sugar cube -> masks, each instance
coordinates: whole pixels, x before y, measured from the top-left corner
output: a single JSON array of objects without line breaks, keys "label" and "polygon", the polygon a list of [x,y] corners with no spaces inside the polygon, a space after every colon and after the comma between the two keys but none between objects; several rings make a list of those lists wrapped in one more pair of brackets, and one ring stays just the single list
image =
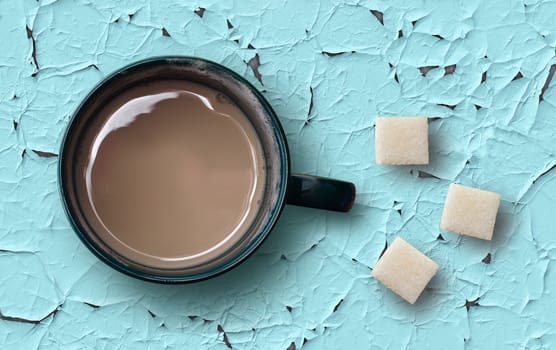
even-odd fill
[{"label": "sugar cube", "polygon": [[397,237],[386,250],[375,266],[372,272],[372,276],[408,302],[414,304],[426,286],[438,270],[438,264],[401,238]]},{"label": "sugar cube", "polygon": [[375,123],[375,160],[377,164],[402,165],[413,164],[411,165],[429,164],[428,135],[428,118],[424,117],[377,117]]},{"label": "sugar cube", "polygon": [[486,240],[491,240],[493,233],[496,217],[500,202],[500,195],[497,193],[452,183],[449,187],[442,215],[440,227],[442,230],[449,231]]}]

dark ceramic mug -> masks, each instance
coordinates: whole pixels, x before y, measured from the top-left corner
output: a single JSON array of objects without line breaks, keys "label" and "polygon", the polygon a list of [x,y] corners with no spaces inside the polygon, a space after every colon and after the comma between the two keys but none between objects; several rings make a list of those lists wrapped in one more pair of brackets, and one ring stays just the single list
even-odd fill
[{"label": "dark ceramic mug", "polygon": [[[246,80],[234,72],[216,63],[199,58],[178,56],[151,58],[132,64],[113,73],[95,87],[76,110],[67,129],[61,149],[59,175],[62,200],[67,214],[79,238],[97,257],[115,269],[134,277],[150,281],[172,283],[192,282],[212,277],[230,269],[243,261],[259,247],[274,226],[285,204],[290,204],[328,210],[347,212],[352,207],[355,197],[355,187],[352,183],[306,175],[290,174],[290,156],[284,132],[275,113],[265,98]],[[261,143],[266,164],[266,183],[261,207],[252,224],[239,241],[221,255],[203,264],[176,269],[166,269],[149,266],[131,260],[118,253],[97,235],[84,214],[76,189],[76,180],[79,175],[76,159],[79,154],[88,150],[89,144],[83,144],[82,137],[102,106],[124,91],[142,82],[169,79],[180,79],[205,85],[224,93],[238,105],[253,125]]]}]

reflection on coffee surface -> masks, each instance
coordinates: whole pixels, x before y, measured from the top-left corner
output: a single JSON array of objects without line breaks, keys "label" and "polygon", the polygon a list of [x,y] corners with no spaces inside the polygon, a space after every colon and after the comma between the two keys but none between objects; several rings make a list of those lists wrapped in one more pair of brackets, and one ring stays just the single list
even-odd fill
[{"label": "reflection on coffee surface", "polygon": [[261,146],[253,126],[241,110],[230,98],[218,91],[197,83],[175,80],[160,80],[126,90],[101,109],[99,116],[102,122],[90,134],[89,146],[82,170],[83,178],[78,181],[79,194],[88,208],[84,208],[88,220],[102,240],[123,256],[142,264],[165,268],[178,268],[200,264],[217,256],[237,242],[249,227],[257,213],[265,184],[264,165]]}]

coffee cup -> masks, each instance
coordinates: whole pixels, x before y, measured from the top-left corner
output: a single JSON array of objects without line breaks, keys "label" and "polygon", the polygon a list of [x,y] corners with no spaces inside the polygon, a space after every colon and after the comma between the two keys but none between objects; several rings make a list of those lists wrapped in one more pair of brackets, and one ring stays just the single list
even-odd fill
[{"label": "coffee cup", "polygon": [[213,277],[236,266],[252,254],[270,233],[286,204],[343,212],[349,211],[355,200],[355,187],[352,183],[310,175],[291,174],[290,155],[285,135],[276,114],[262,94],[240,75],[219,64],[195,57],[173,56],[146,59],[118,70],[99,83],[86,97],[76,110],[67,128],[60,152],[59,182],[62,201],[70,222],[81,241],[101,260],[117,270],[134,277],[154,282],[177,283],[193,282]]}]

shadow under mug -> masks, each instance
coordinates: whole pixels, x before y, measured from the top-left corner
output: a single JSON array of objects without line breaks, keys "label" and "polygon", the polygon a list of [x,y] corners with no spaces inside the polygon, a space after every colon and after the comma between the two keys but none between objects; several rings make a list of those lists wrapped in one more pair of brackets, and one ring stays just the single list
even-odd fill
[{"label": "shadow under mug", "polygon": [[[61,147],[59,173],[60,191],[65,210],[75,231],[83,243],[101,260],[117,270],[131,276],[150,281],[168,283],[180,283],[198,281],[212,277],[228,270],[242,262],[260,246],[275,224],[285,204],[290,204],[328,210],[346,212],[351,209],[355,198],[355,187],[352,183],[314,176],[290,174],[290,156],[284,132],[274,111],[262,94],[241,76],[219,64],[195,57],[172,56],[150,58],[122,68],[101,81],[88,95],[76,110],[69,124]],[[127,90],[142,83],[168,79],[196,82],[220,91],[232,99],[248,118],[254,127],[263,149],[263,156],[266,163],[265,186],[260,208],[251,225],[237,242],[218,257],[198,265],[171,269],[149,266],[125,257],[99,237],[88,220],[77,192],[77,180],[81,175],[77,163],[77,157],[89,152],[90,144],[82,142],[84,134],[99,114],[100,109],[115,97]]]}]

